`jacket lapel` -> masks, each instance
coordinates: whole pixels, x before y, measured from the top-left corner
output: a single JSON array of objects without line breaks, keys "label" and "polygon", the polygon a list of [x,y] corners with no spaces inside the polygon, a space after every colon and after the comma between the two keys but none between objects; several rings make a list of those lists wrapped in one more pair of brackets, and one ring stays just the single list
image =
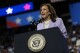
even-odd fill
[{"label": "jacket lapel", "polygon": [[54,22],[50,21],[49,26],[49,28],[56,27],[56,24]]}]

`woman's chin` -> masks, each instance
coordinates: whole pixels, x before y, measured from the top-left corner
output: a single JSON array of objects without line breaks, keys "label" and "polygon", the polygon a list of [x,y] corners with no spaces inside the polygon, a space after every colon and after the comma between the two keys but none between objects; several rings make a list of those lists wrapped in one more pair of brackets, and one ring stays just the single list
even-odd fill
[{"label": "woman's chin", "polygon": [[44,19],[45,19],[45,17],[41,17]]}]

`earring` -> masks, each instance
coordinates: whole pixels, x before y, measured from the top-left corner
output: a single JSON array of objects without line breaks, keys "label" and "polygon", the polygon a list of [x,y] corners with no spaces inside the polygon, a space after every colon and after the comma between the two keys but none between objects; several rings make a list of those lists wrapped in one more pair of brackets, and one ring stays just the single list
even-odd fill
[{"label": "earring", "polygon": [[50,12],[49,14],[51,14]]}]

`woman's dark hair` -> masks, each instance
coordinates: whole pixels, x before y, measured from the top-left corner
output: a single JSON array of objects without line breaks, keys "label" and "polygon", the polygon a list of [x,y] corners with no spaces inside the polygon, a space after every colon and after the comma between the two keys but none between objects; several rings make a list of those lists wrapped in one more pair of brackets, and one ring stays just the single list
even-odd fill
[{"label": "woman's dark hair", "polygon": [[[56,21],[56,19],[58,17],[55,11],[55,10],[52,5],[48,3],[45,3],[40,6],[40,11],[41,11],[42,6],[47,6],[49,10],[49,12],[52,13],[50,14],[50,18],[54,22]],[[43,21],[43,19],[41,19],[41,22]],[[41,12],[40,12],[41,13]]]}]

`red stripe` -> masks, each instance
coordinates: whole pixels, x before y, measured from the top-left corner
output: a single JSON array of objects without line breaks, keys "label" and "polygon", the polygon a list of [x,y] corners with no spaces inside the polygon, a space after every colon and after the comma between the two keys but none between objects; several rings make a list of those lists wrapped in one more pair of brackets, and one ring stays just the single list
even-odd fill
[{"label": "red stripe", "polygon": [[7,21],[7,26],[11,27],[9,28],[17,27],[19,26],[15,23],[10,21]]}]

